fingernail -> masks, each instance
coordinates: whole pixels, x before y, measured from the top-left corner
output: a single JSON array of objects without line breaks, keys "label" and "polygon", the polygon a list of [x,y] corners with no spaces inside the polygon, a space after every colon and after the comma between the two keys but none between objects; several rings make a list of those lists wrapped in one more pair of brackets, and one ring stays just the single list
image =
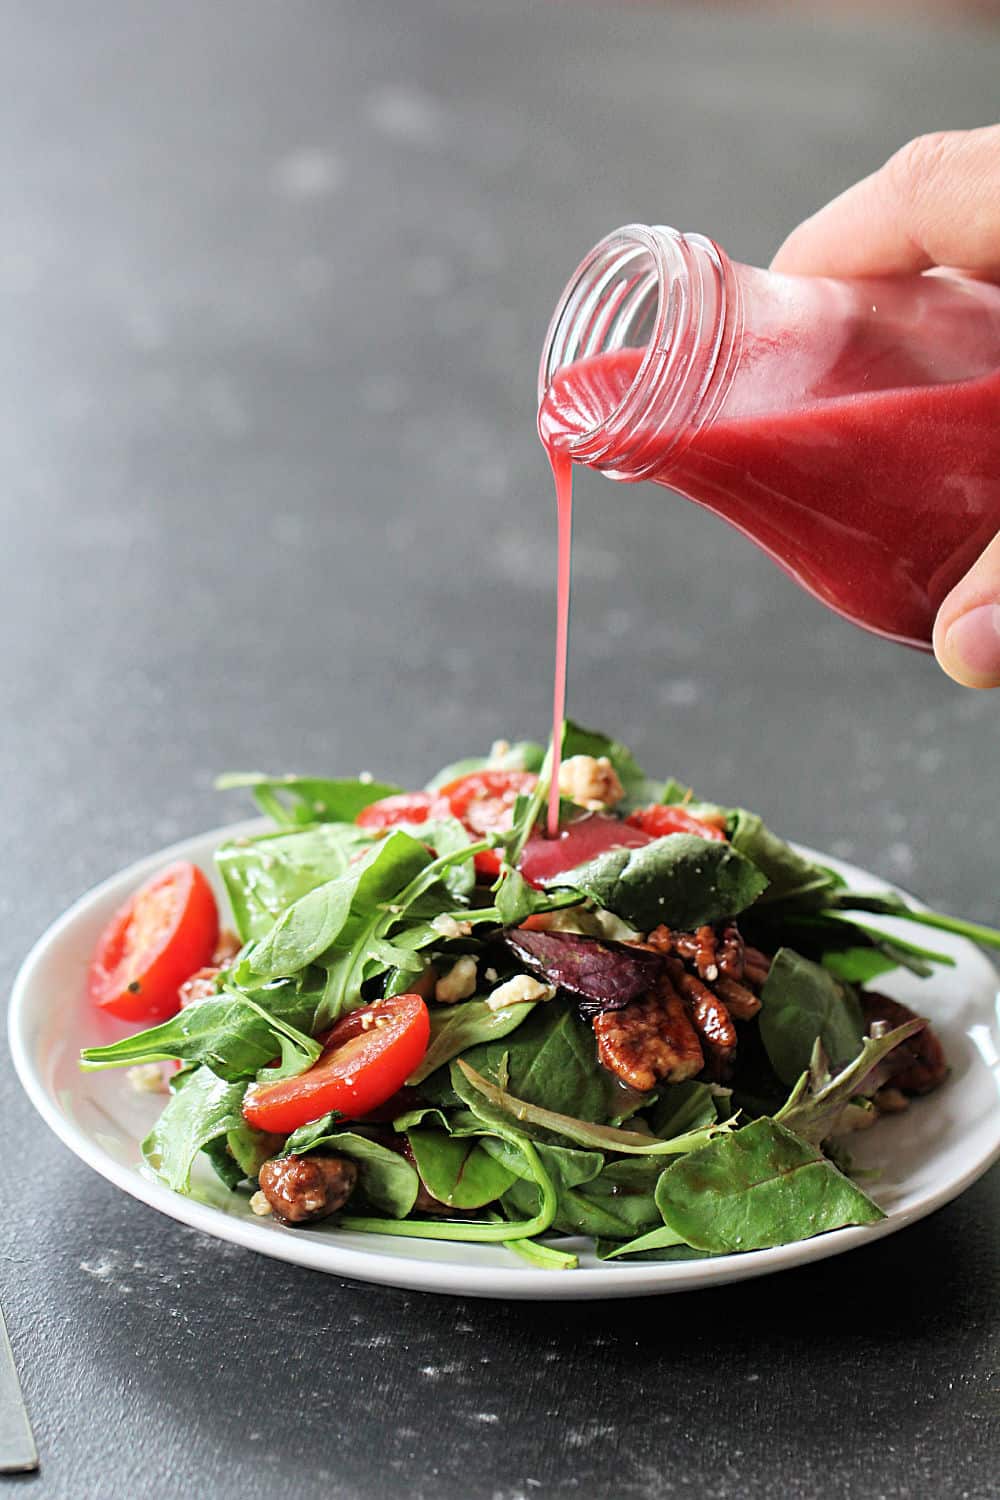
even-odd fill
[{"label": "fingernail", "polygon": [[958,670],[956,674],[978,686],[1000,686],[1000,604],[988,603],[973,608],[953,622],[946,632],[944,643],[945,654]]}]

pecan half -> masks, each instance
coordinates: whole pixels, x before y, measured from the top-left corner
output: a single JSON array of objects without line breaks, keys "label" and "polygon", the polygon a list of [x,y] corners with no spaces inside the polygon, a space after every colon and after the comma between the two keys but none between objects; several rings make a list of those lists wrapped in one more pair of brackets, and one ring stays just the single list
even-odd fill
[{"label": "pecan half", "polygon": [[[923,1030],[899,1046],[885,1059],[884,1068],[894,1086],[908,1093],[924,1094],[930,1092],[942,1083],[949,1072],[942,1045],[930,1026],[926,1024]],[[902,1003],[876,992],[861,991],[862,1012],[868,1030],[874,1022],[884,1022],[892,1029],[916,1018],[916,1013]]]},{"label": "pecan half", "polygon": [[717,1081],[727,1077],[735,1060],[737,1042],[736,1030],[726,1006],[711,989],[696,976],[686,971],[676,958],[666,958],[665,963],[670,978],[684,998],[691,1021],[700,1039],[708,1075]]},{"label": "pecan half", "polygon": [[325,1217],[341,1208],[350,1196],[357,1180],[357,1166],[349,1159],[314,1154],[299,1156],[293,1154],[266,1162],[259,1171],[259,1184],[276,1217],[286,1224],[297,1224]]},{"label": "pecan half", "polygon": [[632,1088],[642,1092],[650,1091],[658,1081],[676,1083],[697,1075],[705,1064],[702,1048],[683,1001],[669,980],[662,979],[656,990],[618,1010],[605,1011],[593,1020],[599,1061]]}]

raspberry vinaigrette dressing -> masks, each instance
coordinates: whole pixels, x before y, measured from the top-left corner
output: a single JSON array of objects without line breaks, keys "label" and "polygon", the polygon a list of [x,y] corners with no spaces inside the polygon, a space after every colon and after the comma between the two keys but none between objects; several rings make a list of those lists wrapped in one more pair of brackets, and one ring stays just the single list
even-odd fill
[{"label": "raspberry vinaigrette dressing", "polygon": [[[595,246],[568,284],[550,327],[539,375],[539,431],[556,475],[560,547],[555,699],[557,728],[565,695],[572,463],[585,463],[621,481],[651,479],[710,509],[744,533],[821,602],[870,631],[927,650],[938,605],[1000,528],[1000,288],[951,274],[848,280],[781,276],[733,263],[710,240],[660,227],[628,226]],[[550,831],[559,806],[555,789],[550,804]]]}]

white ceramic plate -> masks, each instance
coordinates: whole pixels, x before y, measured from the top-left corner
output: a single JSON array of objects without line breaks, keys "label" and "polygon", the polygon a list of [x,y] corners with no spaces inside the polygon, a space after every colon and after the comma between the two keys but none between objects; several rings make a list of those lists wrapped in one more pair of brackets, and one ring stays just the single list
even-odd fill
[{"label": "white ceramic plate", "polygon": [[[256,822],[236,825],[187,840],[135,864],[90,891],[49,928],[26,959],[15,982],[9,1018],[11,1050],[20,1079],[44,1121],[73,1152],[111,1182],[146,1204],[211,1236],[317,1270],[402,1287],[463,1295],[527,1298],[605,1298],[670,1292],[740,1280],[835,1255],[901,1229],[951,1200],[977,1179],[1000,1153],[1000,1039],[998,975],[982,953],[965,941],[934,932],[932,946],[953,955],[957,964],[922,982],[909,975],[889,975],[885,990],[930,1016],[946,1049],[953,1071],[944,1088],[851,1142],[858,1165],[881,1170],[871,1192],[889,1217],[874,1226],[844,1229],[789,1246],[702,1261],[633,1263],[597,1261],[584,1239],[559,1242],[580,1252],[580,1270],[556,1272],[534,1269],[499,1247],[360,1235],[325,1225],[297,1231],[250,1214],[247,1191],[228,1193],[207,1167],[196,1168],[194,1195],[179,1197],[160,1185],[142,1165],[138,1146],[164,1103],[162,1096],[136,1094],[122,1070],[84,1073],[75,1065],[80,1047],[113,1040],[127,1029],[92,1010],[83,991],[88,960],[98,934],[115,910],[138,884],[171,859],[188,858],[212,874],[214,849],[225,837],[260,830]],[[879,889],[880,883],[856,868],[823,856],[857,888]],[[884,922],[885,930],[906,932],[905,924]]]}]

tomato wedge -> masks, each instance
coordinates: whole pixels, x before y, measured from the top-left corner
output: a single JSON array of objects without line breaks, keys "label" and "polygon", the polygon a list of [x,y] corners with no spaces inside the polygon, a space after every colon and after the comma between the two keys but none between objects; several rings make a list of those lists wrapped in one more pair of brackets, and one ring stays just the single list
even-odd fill
[{"label": "tomato wedge", "polygon": [[401,1088],[426,1053],[430,1034],[429,1015],[424,1001],[417,995],[403,993],[353,1011],[326,1034],[324,1050],[314,1065],[301,1075],[270,1084],[250,1085],[241,1111],[252,1128],[286,1135],[300,1126],[336,1109],[347,1119],[360,1119],[378,1108]]},{"label": "tomato wedge", "polygon": [[[537,787],[538,777],[534,773],[508,770],[483,770],[460,777],[443,787],[440,794],[447,802],[453,816],[461,822],[471,834],[481,836],[492,831],[506,831],[512,826],[514,805],[519,795],[528,794]],[[475,868],[481,875],[494,876],[500,872],[500,851],[490,850],[475,856]]]},{"label": "tomato wedge", "polygon": [[210,886],[202,872],[193,864],[181,861],[173,864],[145,883],[117,912],[102,933],[95,948],[88,975],[88,990],[91,1000],[102,1009],[126,1021],[149,1023],[172,1017],[180,1008],[179,986],[196,972],[210,963],[219,935],[218,909]]},{"label": "tomato wedge", "polygon": [[361,811],[354,820],[357,826],[371,830],[387,829],[403,823],[421,824],[437,813],[448,815],[450,810],[448,806],[439,795],[424,792],[394,794],[373,803]]},{"label": "tomato wedge", "polygon": [[694,815],[677,805],[655,804],[631,813],[625,821],[631,826],[640,829],[654,837],[660,837],[677,833],[691,833],[708,840],[725,842],[727,837],[720,826]]}]

